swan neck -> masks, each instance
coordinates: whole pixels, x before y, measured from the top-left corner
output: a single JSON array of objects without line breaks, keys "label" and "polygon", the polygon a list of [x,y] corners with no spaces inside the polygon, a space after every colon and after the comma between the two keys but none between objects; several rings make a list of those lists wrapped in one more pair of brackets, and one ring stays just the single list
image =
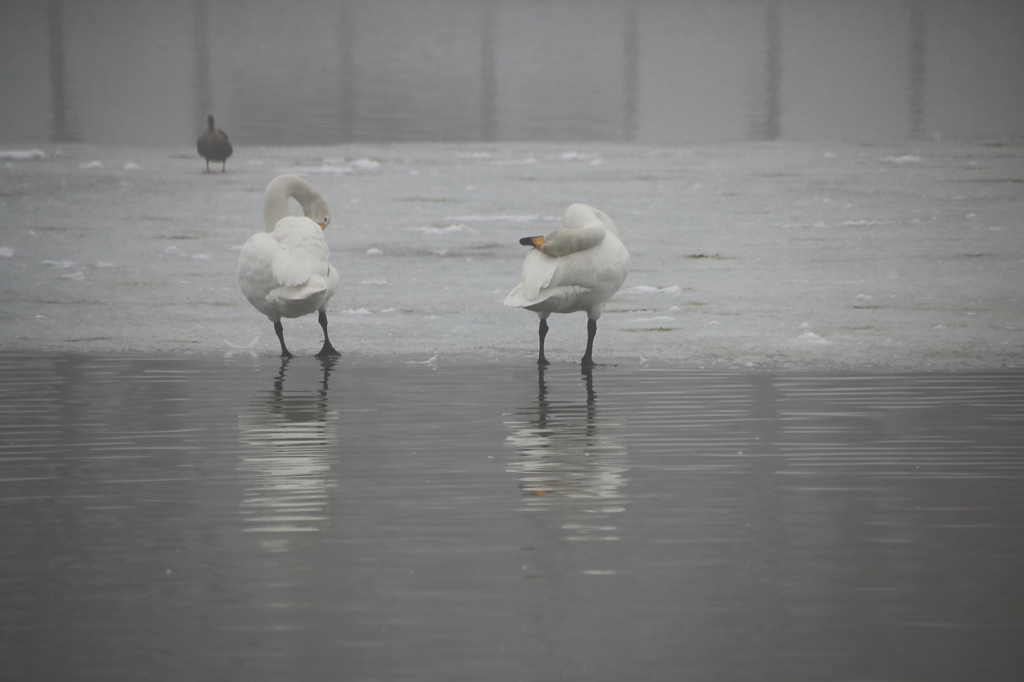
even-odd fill
[{"label": "swan neck", "polygon": [[272,232],[279,221],[290,215],[288,204],[289,198],[294,198],[303,209],[304,214],[309,214],[309,208],[315,200],[322,199],[318,192],[298,176],[290,175],[284,175],[276,178],[269,184],[265,193],[264,204],[264,217],[267,232]]}]

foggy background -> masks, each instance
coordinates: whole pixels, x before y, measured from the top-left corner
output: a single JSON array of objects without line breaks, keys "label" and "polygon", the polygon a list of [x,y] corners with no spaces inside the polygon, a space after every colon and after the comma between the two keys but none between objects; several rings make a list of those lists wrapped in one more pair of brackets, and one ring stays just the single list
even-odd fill
[{"label": "foggy background", "polygon": [[1024,135],[1024,4],[1013,0],[298,0],[4,0],[0,14],[0,143],[78,142],[127,145],[193,145],[210,112],[237,144],[331,144],[352,142],[520,140],[670,143],[773,139],[875,141],[1006,138]]}]

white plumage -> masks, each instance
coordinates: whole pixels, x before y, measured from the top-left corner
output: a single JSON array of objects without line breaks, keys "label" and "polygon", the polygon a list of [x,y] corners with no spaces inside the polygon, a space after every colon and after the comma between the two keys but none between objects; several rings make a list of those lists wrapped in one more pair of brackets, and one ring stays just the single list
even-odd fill
[{"label": "white plumage", "polygon": [[522,280],[505,299],[504,305],[535,311],[540,318],[538,364],[548,364],[544,354],[544,341],[548,328],[546,320],[551,313],[569,313],[586,310],[588,317],[588,340],[586,352],[581,362],[585,365],[593,365],[592,353],[597,320],[601,316],[605,302],[619,289],[627,276],[630,256],[619,238],[615,224],[604,212],[585,204],[573,204],[566,209],[563,219],[564,227],[543,237],[523,238],[520,243],[533,246],[523,263]]},{"label": "white plumage", "polygon": [[[319,311],[319,322],[324,334],[324,344],[317,356],[338,355],[328,338],[326,310],[327,303],[340,284],[340,274],[328,261],[329,248],[322,231],[330,221],[330,209],[319,193],[305,181],[294,175],[281,175],[271,181],[266,190],[264,200],[265,231],[255,234],[246,241],[239,258],[239,282],[246,299],[258,310],[270,319],[280,342],[283,357],[291,357],[283,338],[282,318],[296,318]],[[303,209],[304,217],[290,216],[288,206],[289,198],[295,199]]]}]

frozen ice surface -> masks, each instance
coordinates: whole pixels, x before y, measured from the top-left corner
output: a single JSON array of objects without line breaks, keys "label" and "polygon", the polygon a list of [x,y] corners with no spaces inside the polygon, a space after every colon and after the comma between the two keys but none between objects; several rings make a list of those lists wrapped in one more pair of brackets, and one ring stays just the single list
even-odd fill
[{"label": "frozen ice surface", "polygon": [[[595,356],[599,362],[664,363],[687,367],[958,369],[1024,366],[1024,145],[931,142],[883,146],[784,142],[665,147],[631,145],[501,143],[237,148],[227,173],[207,173],[190,146],[179,149],[52,145],[33,151],[0,150],[0,207],[0,349],[87,351],[255,352],[272,355],[279,351],[270,323],[242,298],[236,276],[240,244],[262,227],[262,194],[269,179],[284,171],[305,176],[330,202],[334,216],[326,234],[343,283],[329,307],[332,342],[348,357],[391,356],[405,361],[534,360],[537,316],[500,304],[518,281],[525,250],[518,238],[551,232],[568,203],[588,202],[612,215],[632,256],[631,274],[600,320]],[[586,341],[584,314],[551,317],[546,351],[553,361],[578,361]],[[314,316],[284,322],[289,346],[296,354],[318,351],[321,334]]]}]

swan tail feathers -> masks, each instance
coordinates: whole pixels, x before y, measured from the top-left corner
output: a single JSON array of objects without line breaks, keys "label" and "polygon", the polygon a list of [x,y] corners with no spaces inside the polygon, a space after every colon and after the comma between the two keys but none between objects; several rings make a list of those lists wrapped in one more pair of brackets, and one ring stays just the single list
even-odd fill
[{"label": "swan tail feathers", "polygon": [[295,286],[281,286],[270,291],[266,297],[268,302],[275,306],[310,300],[320,296],[328,291],[328,286],[323,277],[313,276],[305,283]]},{"label": "swan tail feathers", "polygon": [[529,300],[536,299],[540,292],[551,285],[559,264],[559,259],[547,255],[535,249],[529,253],[524,261],[522,272],[522,281],[520,285],[524,297]]},{"label": "swan tail feathers", "polygon": [[521,283],[507,296],[503,303],[507,306],[522,308],[536,312],[569,312],[578,309],[577,302],[593,290],[589,287],[573,285],[551,287],[541,291],[533,297],[527,297]]},{"label": "swan tail feathers", "polygon": [[522,308],[532,303],[523,293],[523,284],[519,284],[513,289],[503,301],[504,306]]}]

